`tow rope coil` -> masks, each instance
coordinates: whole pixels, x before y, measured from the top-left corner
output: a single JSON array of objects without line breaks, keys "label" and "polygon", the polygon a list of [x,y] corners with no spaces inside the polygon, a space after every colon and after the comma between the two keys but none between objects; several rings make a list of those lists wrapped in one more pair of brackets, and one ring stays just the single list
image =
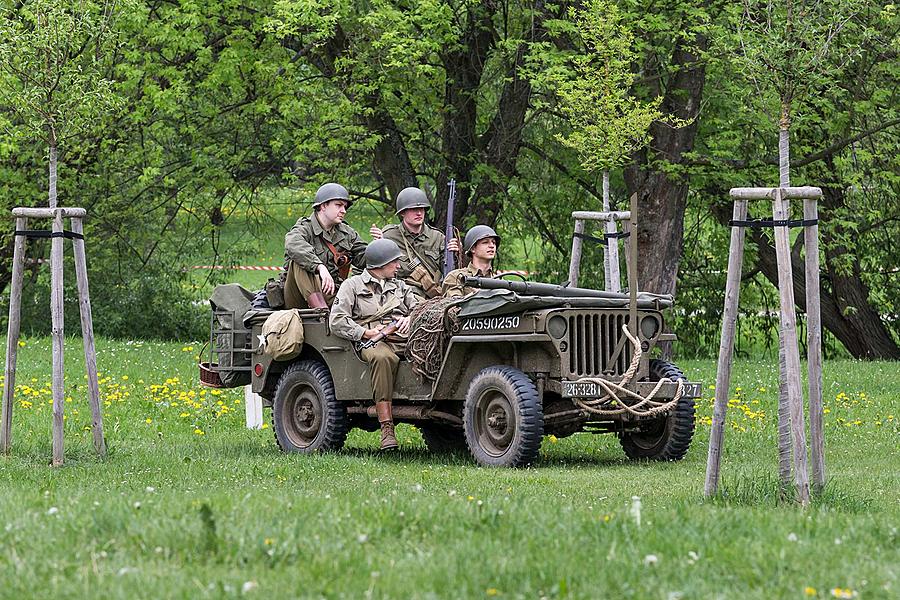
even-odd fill
[{"label": "tow rope coil", "polygon": [[[600,378],[581,378],[579,382],[593,382],[602,388],[606,393],[602,398],[593,399],[573,398],[573,402],[580,408],[592,414],[607,416],[620,415],[627,412],[635,416],[645,417],[652,416],[669,411],[676,405],[683,395],[684,387],[683,380],[679,379],[673,381],[667,377],[660,379],[646,397],[625,388],[634,376],[638,368],[642,354],[640,343],[629,331],[627,325],[623,325],[622,330],[635,349],[632,360],[620,382],[616,383]],[[676,383],[676,391],[674,397],[670,400],[661,402],[654,399],[661,388],[665,383]],[[629,405],[622,398],[627,397],[638,401]]]}]

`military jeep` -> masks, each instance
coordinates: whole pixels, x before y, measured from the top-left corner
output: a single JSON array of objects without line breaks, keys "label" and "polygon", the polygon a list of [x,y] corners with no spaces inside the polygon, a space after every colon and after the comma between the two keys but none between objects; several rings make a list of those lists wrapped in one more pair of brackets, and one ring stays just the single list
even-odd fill
[{"label": "military jeep", "polygon": [[[500,280],[472,280],[470,284],[488,288],[458,302],[458,329],[446,340],[438,374],[431,381],[415,373],[409,360],[400,361],[393,403],[394,420],[418,426],[430,451],[468,451],[481,465],[519,467],[536,460],[544,434],[562,438],[581,431],[616,434],[627,456],[634,459],[679,460],[687,453],[694,432],[694,399],[700,395],[700,384],[688,382],[677,366],[649,356],[658,342],[675,337],[666,333],[662,310],[671,305],[671,298],[642,293],[631,299],[623,294]],[[273,360],[259,350],[261,326],[271,311],[259,310],[246,322],[252,333],[242,347],[225,349],[248,354],[252,388],[271,409],[276,441],[283,451],[304,453],[341,449],[350,429],[378,430],[369,371],[354,343],[330,333],[327,309],[300,310],[305,338],[300,355],[289,361]]]}]

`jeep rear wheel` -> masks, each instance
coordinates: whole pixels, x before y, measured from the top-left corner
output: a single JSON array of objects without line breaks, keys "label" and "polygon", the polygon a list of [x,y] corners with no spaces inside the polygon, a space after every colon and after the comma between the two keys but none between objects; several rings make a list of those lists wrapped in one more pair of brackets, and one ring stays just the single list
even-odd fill
[{"label": "jeep rear wheel", "polygon": [[[647,422],[639,430],[622,433],[619,437],[621,445],[627,456],[632,459],[646,459],[664,461],[673,461],[682,459],[686,454],[690,446],[695,428],[694,398],[681,397],[675,407],[666,417]],[[682,371],[675,365],[665,361],[654,359],[650,361],[650,379],[655,382],[665,377],[675,381],[679,379],[687,381]]]},{"label": "jeep rear wheel", "polygon": [[461,429],[449,426],[432,423],[424,423],[418,426],[426,446],[429,451],[433,453],[455,453],[467,450],[465,435]]},{"label": "jeep rear wheel", "polygon": [[477,374],[470,383],[464,406],[463,416],[465,439],[471,453],[477,462],[486,466],[520,467],[531,463],[538,457],[543,431],[543,414],[540,399],[534,383],[520,370],[507,366],[487,367]]},{"label": "jeep rear wheel", "polygon": [[326,366],[319,361],[305,360],[293,364],[284,371],[277,384],[273,402],[273,427],[277,443],[283,451],[306,453],[340,449],[344,444],[348,430],[348,421],[345,406],[336,400],[332,378]]}]

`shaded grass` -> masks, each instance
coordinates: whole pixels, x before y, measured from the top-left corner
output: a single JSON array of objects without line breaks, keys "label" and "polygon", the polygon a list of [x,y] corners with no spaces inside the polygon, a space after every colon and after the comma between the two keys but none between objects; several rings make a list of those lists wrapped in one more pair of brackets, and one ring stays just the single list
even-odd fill
[{"label": "shaded grass", "polygon": [[[775,435],[775,363],[737,362],[734,374],[735,393],[724,446],[722,496],[706,501],[702,497],[709,426],[701,424],[686,460],[676,463],[636,463],[626,460],[614,437],[582,435],[544,443],[538,465],[524,470],[498,470],[475,467],[467,456],[428,454],[415,427],[399,426],[401,452],[387,456],[376,453],[377,434],[353,431],[343,452],[317,456],[284,455],[275,448],[270,428],[258,431],[244,429],[242,395],[234,391],[200,397],[194,379],[197,344],[98,342],[109,456],[102,461],[93,455],[77,340],[70,344],[65,467],[50,469],[50,414],[42,384],[49,382],[49,340],[29,339],[21,350],[18,382],[38,392],[31,408],[15,407],[13,453],[0,461],[0,597],[336,597],[443,597],[829,598],[831,588],[851,589],[862,598],[895,598],[899,587],[897,396],[900,379],[894,364],[845,361],[825,363],[828,488],[808,510],[778,499]],[[712,382],[714,363],[695,360],[682,365],[692,378]],[[697,405],[700,418],[711,415],[708,396]],[[640,497],[640,527],[635,517],[635,496]]]}]

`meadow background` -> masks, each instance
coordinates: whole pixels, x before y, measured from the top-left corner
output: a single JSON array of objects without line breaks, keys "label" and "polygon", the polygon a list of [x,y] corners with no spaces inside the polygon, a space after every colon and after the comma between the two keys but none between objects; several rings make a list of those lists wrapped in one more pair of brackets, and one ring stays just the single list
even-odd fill
[{"label": "meadow background", "polygon": [[467,455],[430,455],[414,426],[399,426],[400,452],[386,456],[377,453],[377,434],[353,431],[343,452],[313,456],[284,455],[276,448],[270,424],[259,431],[244,428],[243,392],[199,387],[196,364],[201,342],[178,343],[98,340],[98,357],[108,457],[102,461],[93,454],[79,339],[68,339],[66,394],[66,465],[50,469],[50,342],[42,338],[25,338],[20,345],[11,455],[0,458],[0,597],[109,598],[207,597],[442,598],[896,598],[900,587],[900,490],[898,434],[900,374],[893,363],[838,360],[824,364],[827,489],[807,510],[778,498],[775,429],[778,368],[773,360],[736,361],[725,442],[722,495],[709,501],[702,498],[715,366],[712,361],[683,361],[685,372],[706,384],[693,445],[684,462],[636,463],[626,460],[614,437],[583,434],[564,439],[546,438],[537,465],[519,470],[477,468]]}]

